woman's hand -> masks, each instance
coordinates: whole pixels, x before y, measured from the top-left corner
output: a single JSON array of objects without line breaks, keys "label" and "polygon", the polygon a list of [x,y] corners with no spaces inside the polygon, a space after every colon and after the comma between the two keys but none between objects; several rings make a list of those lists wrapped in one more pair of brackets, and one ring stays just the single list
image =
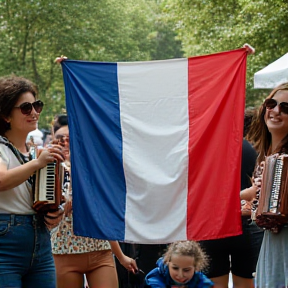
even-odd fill
[{"label": "woman's hand", "polygon": [[255,49],[251,46],[249,44],[245,43],[243,46],[243,48],[245,48],[247,52],[248,55],[254,54],[255,53]]},{"label": "woman's hand", "polygon": [[119,261],[122,266],[126,268],[129,272],[133,272],[134,274],[137,273],[138,269],[136,262],[134,259],[129,257],[125,255],[122,255],[124,256],[120,259],[118,258]]},{"label": "woman's hand", "polygon": [[119,261],[122,266],[126,268],[129,272],[133,272],[135,275],[138,271],[138,268],[135,260],[127,256],[123,253],[119,244],[117,241],[109,241],[112,251]]},{"label": "woman's hand", "polygon": [[63,61],[69,58],[65,57],[67,56],[62,55],[61,56],[56,58],[54,62],[58,64],[59,64]]},{"label": "woman's hand", "polygon": [[59,145],[51,145],[51,144],[46,147],[48,148],[44,148],[41,152],[39,156],[36,160],[37,160],[39,165],[39,169],[43,168],[43,167],[47,166],[48,163],[51,163],[57,160],[61,162],[65,161],[65,158],[62,152],[62,147]]}]

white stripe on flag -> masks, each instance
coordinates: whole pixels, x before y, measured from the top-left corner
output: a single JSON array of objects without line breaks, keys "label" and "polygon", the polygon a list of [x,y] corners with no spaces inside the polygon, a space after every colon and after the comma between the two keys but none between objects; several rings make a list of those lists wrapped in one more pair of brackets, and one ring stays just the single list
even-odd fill
[{"label": "white stripe on flag", "polygon": [[123,142],[123,161],[126,183],[126,189],[125,240],[133,242],[145,242],[145,239],[160,241],[186,239],[186,221],[188,178],[188,139],[189,135],[188,100],[188,59],[176,59],[160,61],[128,63],[118,63],[118,80],[120,104],[120,114]]}]

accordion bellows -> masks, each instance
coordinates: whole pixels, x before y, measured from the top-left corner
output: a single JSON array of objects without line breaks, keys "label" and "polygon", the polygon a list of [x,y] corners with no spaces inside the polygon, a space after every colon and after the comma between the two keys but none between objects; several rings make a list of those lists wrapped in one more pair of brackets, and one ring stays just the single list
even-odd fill
[{"label": "accordion bellows", "polygon": [[259,227],[265,228],[270,230],[275,233],[278,233],[283,225],[288,222],[288,154],[275,154],[266,157],[259,200],[258,208],[256,214],[256,222]]}]

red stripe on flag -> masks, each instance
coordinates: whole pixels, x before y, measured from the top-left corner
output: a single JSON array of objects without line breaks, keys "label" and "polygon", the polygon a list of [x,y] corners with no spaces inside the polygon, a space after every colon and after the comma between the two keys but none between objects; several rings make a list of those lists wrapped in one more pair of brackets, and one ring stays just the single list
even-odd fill
[{"label": "red stripe on flag", "polygon": [[202,240],[222,238],[241,234],[240,190],[241,156],[245,100],[246,72],[246,55],[245,48],[231,51],[211,55],[188,58],[188,69],[189,77],[188,82],[189,104],[189,161],[187,219],[187,235],[188,239]]}]

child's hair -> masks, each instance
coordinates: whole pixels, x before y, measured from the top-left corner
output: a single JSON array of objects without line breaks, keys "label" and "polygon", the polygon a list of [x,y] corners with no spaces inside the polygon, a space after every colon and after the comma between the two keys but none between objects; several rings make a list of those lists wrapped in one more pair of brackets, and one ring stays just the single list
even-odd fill
[{"label": "child's hair", "polygon": [[206,255],[202,250],[200,246],[197,242],[193,241],[177,241],[170,244],[165,254],[164,255],[164,263],[166,264],[171,261],[172,254],[176,254],[184,256],[190,256],[194,258],[195,265],[195,269],[198,271],[203,270],[208,264],[208,259]]}]

